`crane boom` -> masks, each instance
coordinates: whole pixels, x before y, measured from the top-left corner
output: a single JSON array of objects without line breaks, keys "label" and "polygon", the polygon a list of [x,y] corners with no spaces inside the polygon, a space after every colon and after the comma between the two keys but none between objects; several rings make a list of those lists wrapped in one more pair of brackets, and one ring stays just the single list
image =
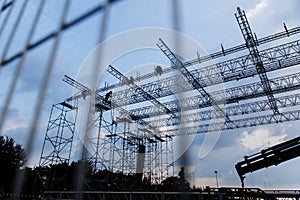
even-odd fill
[{"label": "crane boom", "polygon": [[240,162],[238,162],[235,166],[237,172],[241,180],[242,184],[243,187],[244,185],[244,180],[245,176],[243,176],[247,173],[256,171],[265,168],[275,165],[277,165],[281,163],[295,158],[300,156],[300,136],[295,138],[287,141],[273,146],[263,150],[255,154],[249,156],[245,156],[244,160]]}]

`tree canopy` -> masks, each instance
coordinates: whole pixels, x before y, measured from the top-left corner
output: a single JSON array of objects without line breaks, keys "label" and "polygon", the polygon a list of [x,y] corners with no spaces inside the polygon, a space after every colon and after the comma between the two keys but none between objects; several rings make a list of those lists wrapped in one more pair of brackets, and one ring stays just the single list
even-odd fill
[{"label": "tree canopy", "polygon": [[16,144],[14,139],[6,136],[0,136],[0,188],[2,188],[7,191],[11,191],[12,189],[14,177],[17,171],[24,165],[26,156],[25,151],[20,144]]}]

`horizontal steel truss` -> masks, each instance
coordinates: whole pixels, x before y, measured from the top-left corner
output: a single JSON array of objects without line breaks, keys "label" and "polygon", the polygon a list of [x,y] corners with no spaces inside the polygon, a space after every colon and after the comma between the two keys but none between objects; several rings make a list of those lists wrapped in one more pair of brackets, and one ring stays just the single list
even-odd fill
[{"label": "horizontal steel truss", "polygon": [[[125,109],[121,107],[114,102],[110,102],[106,100],[105,99],[104,97],[97,92],[95,94],[96,103],[95,107],[96,107],[96,111],[101,112],[103,111],[101,110],[110,110],[112,106],[128,117],[130,117],[136,121],[140,124],[145,127],[147,127],[155,131],[155,134],[153,134],[149,135],[149,138],[152,138],[156,136],[161,137],[163,137],[162,136],[159,130],[152,126],[146,121],[144,121],[141,117],[133,115],[130,113]],[[65,74],[63,81],[76,88],[82,93],[78,95],[76,95],[67,99],[69,101],[86,96],[93,94],[92,90],[80,83],[70,77],[66,75]],[[102,105],[99,107],[96,105]]]},{"label": "horizontal steel truss", "polygon": [[180,128],[171,129],[167,131],[171,136],[185,135],[198,134],[216,131],[227,130],[235,129],[238,128],[242,128],[258,126],[264,125],[273,124],[284,122],[300,120],[300,110],[292,110],[294,111],[283,112],[278,115],[276,115],[272,114],[259,116],[246,118],[224,122],[204,124],[190,127]]},{"label": "horizontal steel truss", "polygon": [[185,78],[185,80],[203,96],[207,96],[212,105],[217,111],[220,114],[222,114],[223,118],[226,118],[226,120],[230,120],[224,111],[224,110],[219,107],[218,102],[216,102],[212,96],[206,91],[195,77],[189,71],[183,64],[168,47],[162,40],[163,39],[159,39],[159,41],[157,44],[157,45],[161,50],[169,59],[173,64],[174,65],[173,68],[174,68],[180,72]]},{"label": "horizontal steel truss", "polygon": [[[198,122],[202,122],[223,117],[223,114],[215,111],[209,110],[204,111],[200,111],[186,114],[181,114],[181,119],[175,118],[167,118],[156,120],[151,120],[151,125],[155,127],[162,127],[166,125],[171,126],[182,124],[193,123]],[[224,110],[228,116],[234,116],[243,115],[260,112],[267,111],[271,109],[268,100],[264,100],[262,101],[256,101],[254,102],[231,106],[224,108]],[[275,99],[277,104],[278,108],[285,108],[300,105],[300,94],[296,94],[292,95],[286,96]]]},{"label": "horizontal steel truss", "polygon": [[[265,95],[264,91],[260,82],[249,84],[226,89],[224,91],[220,91],[212,92],[211,94],[217,102],[226,102],[226,104],[235,103],[243,100],[250,99],[263,96]],[[173,112],[185,111],[190,110],[202,108],[211,106],[211,103],[208,97],[198,96],[184,98],[180,100],[180,109],[178,106],[179,102],[176,100],[170,101],[165,103],[165,107],[166,106]],[[300,88],[300,73],[284,76],[275,78],[270,80],[271,87],[274,93],[277,94],[283,92],[295,90]],[[146,106],[144,107],[130,110],[131,115],[138,116],[141,118],[147,118],[160,115],[166,114],[162,112],[159,107],[151,106]]]},{"label": "horizontal steel truss", "polygon": [[79,90],[80,92],[80,94],[66,99],[68,100],[66,101],[71,101],[82,97],[85,98],[86,96],[93,95],[94,93],[96,101],[100,104],[101,104],[103,108],[107,110],[111,108],[110,102],[104,99],[105,98],[98,93],[94,91],[82,84],[78,82],[70,77],[66,75],[65,75],[63,79],[63,81],[70,85],[71,86]]},{"label": "horizontal steel truss", "polygon": [[143,96],[146,100],[148,100],[154,104],[159,106],[167,113],[172,117],[176,117],[176,115],[169,110],[165,105],[160,102],[154,97],[152,95],[145,91],[140,87],[133,82],[129,82],[131,81],[125,76],[113,67],[110,65],[107,70],[110,73],[114,76],[121,81],[122,81],[129,86],[139,94]]},{"label": "horizontal steel truss", "polygon": [[[252,62],[250,56],[248,55],[218,63],[215,65],[208,66],[197,70],[190,71],[193,76],[200,84],[203,87],[221,83],[245,78],[257,75],[256,67]],[[261,56],[266,72],[281,69],[300,64],[300,40],[298,40],[293,42],[282,45],[261,51],[260,52]],[[140,86],[144,91],[152,95],[153,97],[158,98],[173,95],[176,90],[176,82],[180,76],[175,76],[160,80],[154,83],[148,83]],[[130,88],[113,93],[113,101],[121,106],[142,102],[147,100],[143,94],[133,89]],[[195,89],[186,81],[184,79],[183,88],[187,91]]]},{"label": "horizontal steel truss", "polygon": [[[189,66],[201,63],[209,60],[218,58],[223,56],[226,55],[238,52],[239,51],[247,49],[247,45],[246,44],[243,44],[230,48],[223,50],[225,51],[220,51],[209,55],[186,62],[184,64],[186,67]],[[296,27],[286,31],[281,32],[268,36],[264,37],[255,41],[258,45],[264,44],[289,36],[300,33],[300,27]]]},{"label": "horizontal steel truss", "polygon": [[[186,62],[183,63],[185,67],[186,67],[202,63],[211,60],[227,55],[238,52],[239,51],[247,49],[247,48],[246,44],[242,44],[220,51],[216,52],[206,56],[196,58],[196,59]],[[300,33],[300,27],[297,27],[289,29],[288,30],[276,33],[275,34],[264,37],[257,40],[255,42],[259,45],[274,41],[282,38],[291,36]],[[99,89],[100,92],[102,92],[110,90],[116,87],[122,86],[122,83],[117,83],[111,85],[100,88]],[[157,74],[154,72],[140,76],[135,80],[144,80],[153,77],[155,77]],[[171,67],[169,67],[162,70],[164,71],[161,73],[168,73],[173,70]]]}]

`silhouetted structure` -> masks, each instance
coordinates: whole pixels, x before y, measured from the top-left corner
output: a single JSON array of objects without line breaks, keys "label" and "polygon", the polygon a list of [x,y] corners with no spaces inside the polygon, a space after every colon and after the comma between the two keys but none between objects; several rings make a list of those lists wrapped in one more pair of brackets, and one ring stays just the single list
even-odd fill
[{"label": "silhouetted structure", "polygon": [[269,167],[275,165],[277,165],[281,163],[292,159],[300,156],[300,137],[298,137],[288,141],[275,145],[266,149],[264,149],[257,153],[249,156],[245,156],[244,161],[238,162],[235,166],[236,169],[241,181],[242,185],[243,188],[244,186],[244,182],[245,174],[256,171],[260,169]]}]

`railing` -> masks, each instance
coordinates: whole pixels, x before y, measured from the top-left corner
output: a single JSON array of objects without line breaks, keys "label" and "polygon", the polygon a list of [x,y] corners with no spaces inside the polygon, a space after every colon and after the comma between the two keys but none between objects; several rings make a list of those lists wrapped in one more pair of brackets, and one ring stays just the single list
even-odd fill
[{"label": "railing", "polygon": [[102,200],[111,199],[126,199],[130,200],[135,199],[141,199],[139,200],[150,199],[165,200],[170,199],[174,200],[181,199],[197,200],[216,199],[265,199],[267,200],[279,198],[293,198],[300,199],[300,190],[267,190],[265,191],[258,188],[232,188],[222,187],[220,188],[207,188],[203,190],[199,191],[183,192],[172,192],[138,191],[45,191],[43,197],[45,199],[98,199]]}]

